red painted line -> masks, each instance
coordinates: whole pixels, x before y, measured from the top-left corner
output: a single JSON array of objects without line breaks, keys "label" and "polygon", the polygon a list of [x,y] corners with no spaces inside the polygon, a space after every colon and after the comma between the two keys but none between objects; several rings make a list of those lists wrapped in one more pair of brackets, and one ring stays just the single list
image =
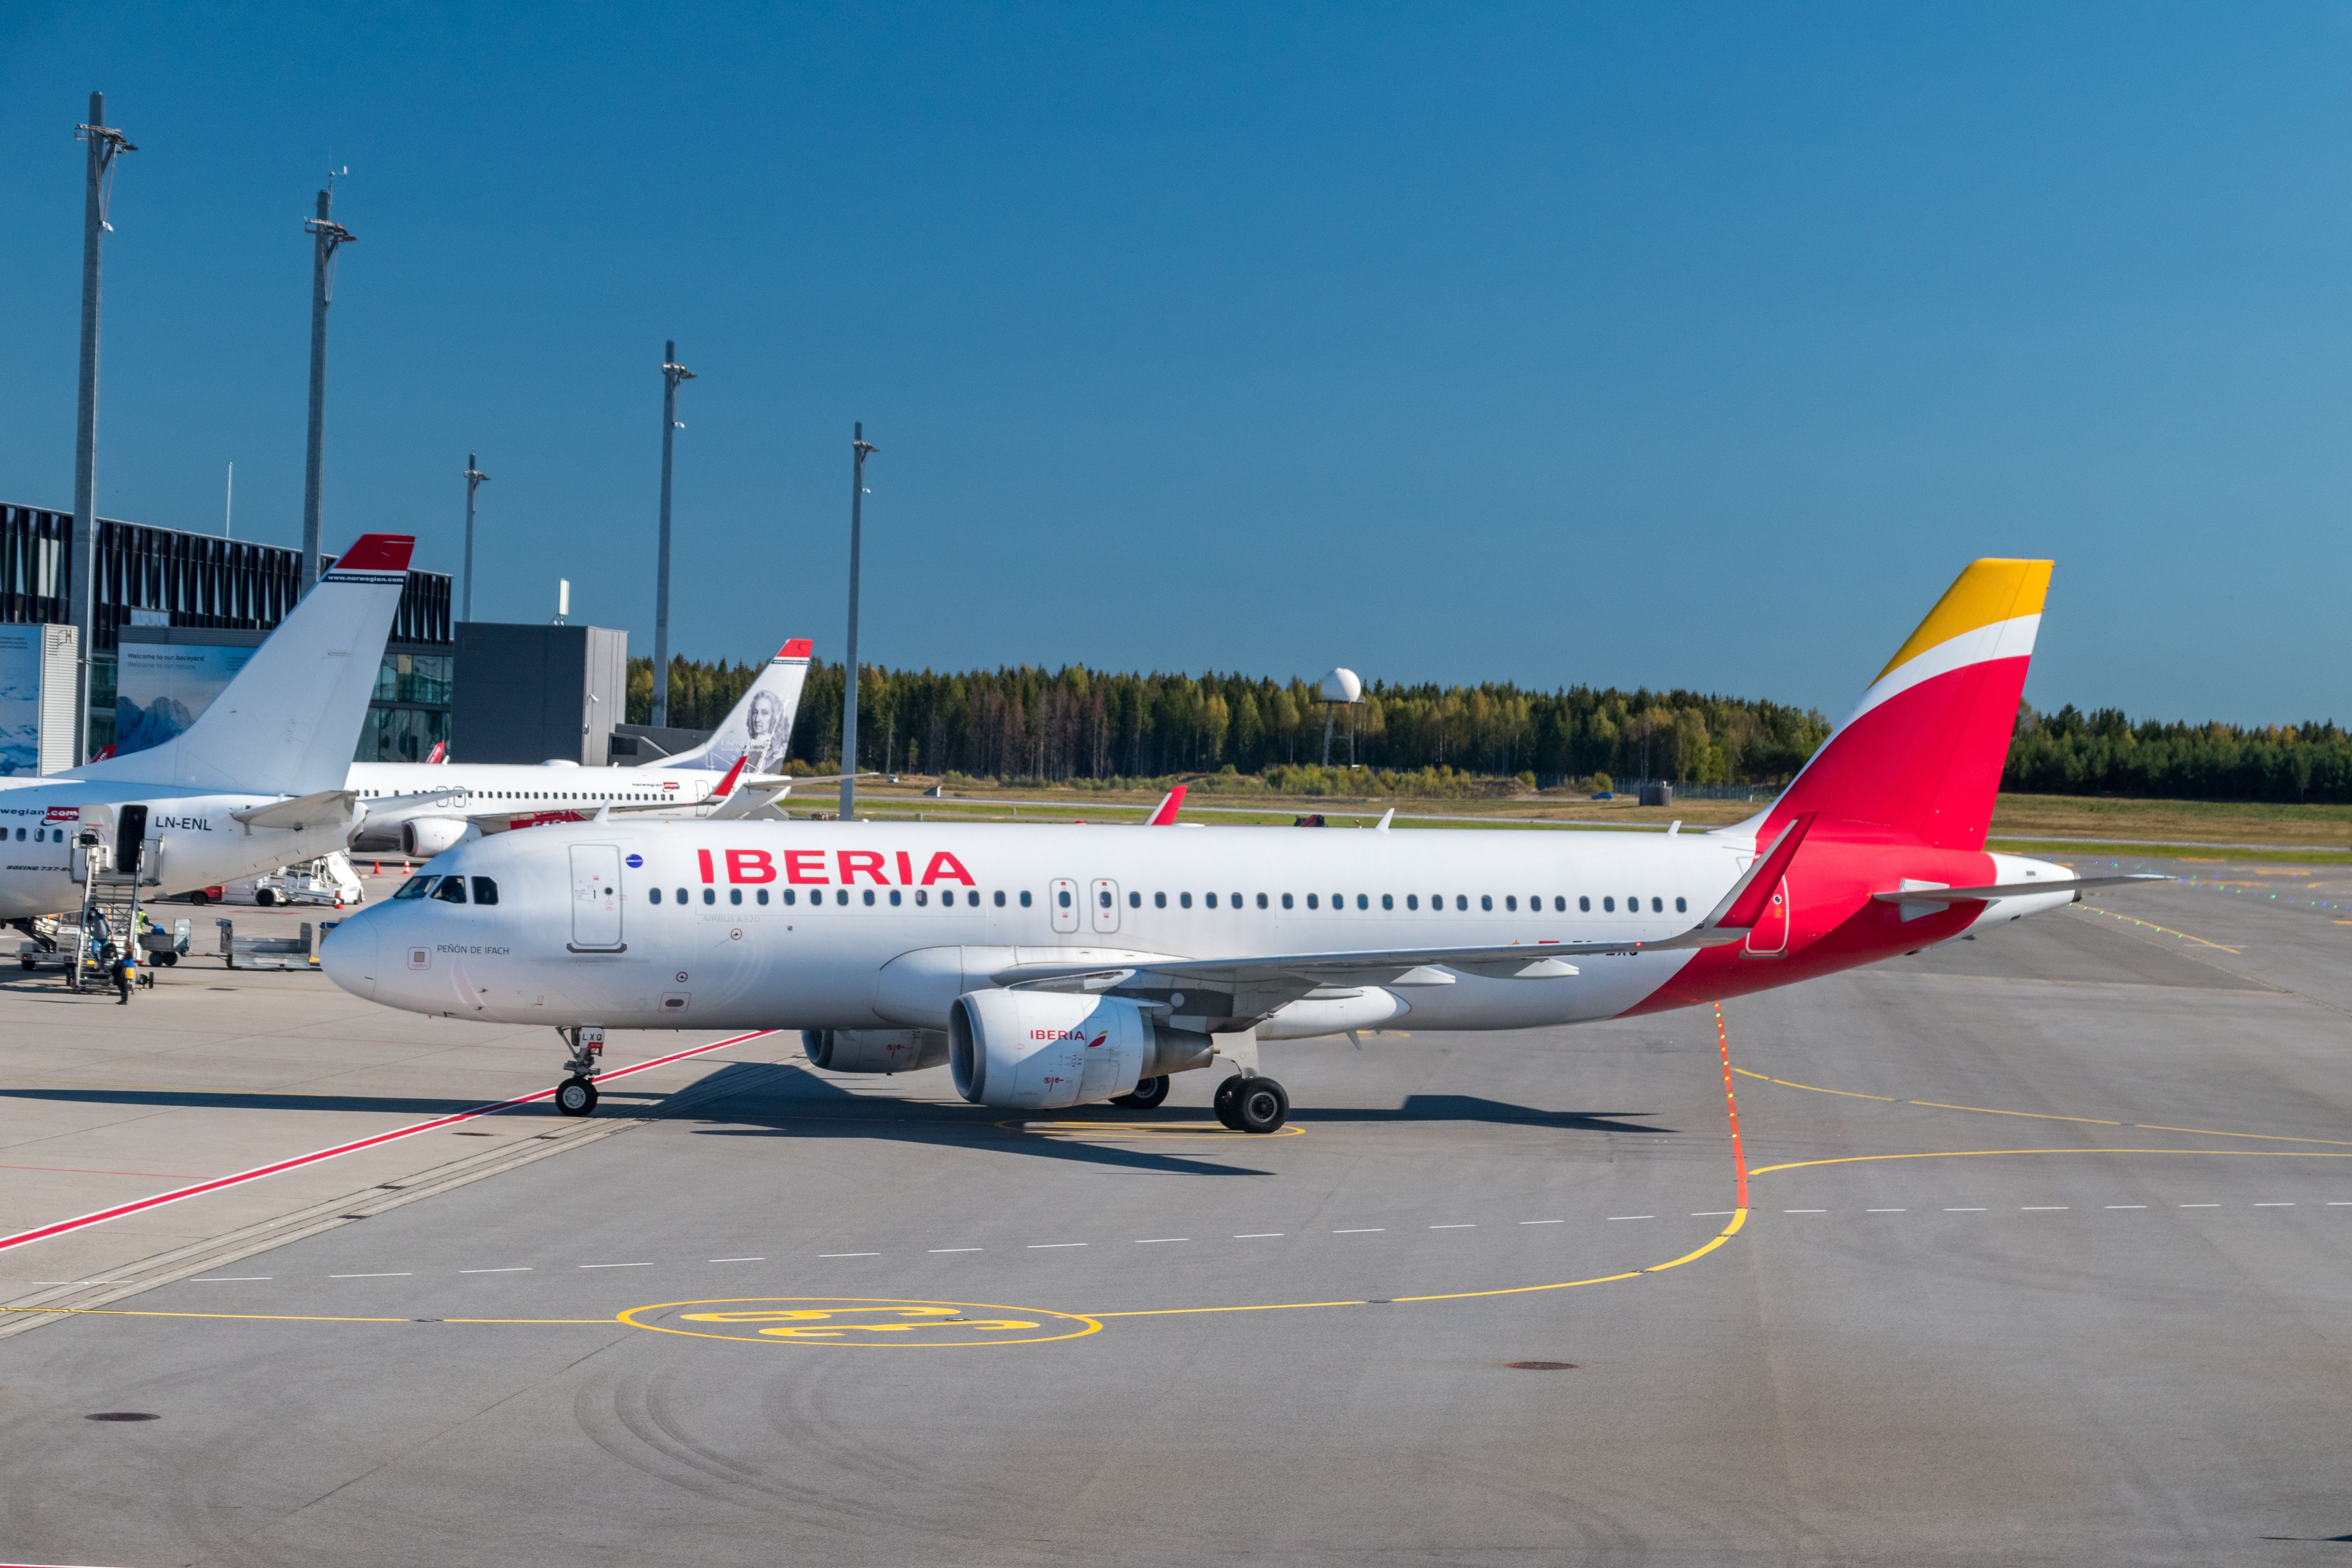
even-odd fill
[{"label": "red painted line", "polygon": [[[478,1106],[464,1111],[337,1145],[0,1238],[0,1252],[18,1247],[428,1131],[551,1099],[557,1090],[552,1088],[528,1095]],[[757,1030],[596,1075],[599,1086],[629,1075],[698,1056],[772,1034],[773,1030]]]},{"label": "red painted line", "polygon": [[1728,1057],[1727,1034],[1719,1001],[1714,1006],[1718,1031],[1719,1047],[1735,1167],[1737,1188],[1737,1206],[1743,1209],[1748,1206],[1748,1179]]}]

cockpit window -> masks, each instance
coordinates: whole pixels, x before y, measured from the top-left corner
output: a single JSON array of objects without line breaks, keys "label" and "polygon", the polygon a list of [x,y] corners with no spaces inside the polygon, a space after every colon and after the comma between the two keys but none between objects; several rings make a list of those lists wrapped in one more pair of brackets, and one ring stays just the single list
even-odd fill
[{"label": "cockpit window", "polygon": [[499,901],[498,887],[494,879],[487,877],[477,876],[472,879],[473,901],[478,905],[496,905]]},{"label": "cockpit window", "polygon": [[412,900],[425,897],[436,879],[430,876],[412,876],[392,896],[396,900]]},{"label": "cockpit window", "polygon": [[465,879],[460,876],[451,875],[441,879],[440,883],[432,895],[435,900],[457,904],[467,903]]}]

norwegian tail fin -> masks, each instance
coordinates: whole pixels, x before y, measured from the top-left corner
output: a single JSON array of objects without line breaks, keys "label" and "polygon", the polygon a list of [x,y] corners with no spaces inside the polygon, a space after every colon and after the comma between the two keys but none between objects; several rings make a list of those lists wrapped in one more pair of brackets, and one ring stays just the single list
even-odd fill
[{"label": "norwegian tail fin", "polygon": [[76,776],[297,796],[342,788],[379,676],[385,644],[404,587],[414,537],[372,533],[361,537],[299,601],[219,693],[185,729],[153,747],[74,770]]},{"label": "norwegian tail fin", "polygon": [[1760,844],[1801,815],[1814,813],[1826,831],[1843,823],[1871,824],[1941,847],[1982,850],[2053,567],[2049,561],[1982,559],[1969,565],[1874,681],[1856,706],[1769,810],[1752,823]]},{"label": "norwegian tail fin", "polygon": [[812,639],[789,639],[743,694],[707,742],[660,761],[656,765],[665,770],[691,768],[722,773],[743,762],[751,775],[774,774],[783,770],[798,703],[813,656]]}]

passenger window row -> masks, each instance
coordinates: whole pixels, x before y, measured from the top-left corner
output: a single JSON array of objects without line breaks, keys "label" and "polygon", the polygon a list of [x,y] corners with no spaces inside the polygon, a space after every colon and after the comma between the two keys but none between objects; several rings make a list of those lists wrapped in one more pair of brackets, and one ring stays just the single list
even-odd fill
[{"label": "passenger window row", "polygon": [[[1350,895],[1336,893],[1328,896],[1328,909],[1338,912],[1349,907]],[[1501,900],[1504,912],[1518,912],[1522,904],[1519,896],[1505,895]],[[1446,910],[1448,895],[1431,895],[1427,906],[1432,913]],[[1451,895],[1453,907],[1458,912],[1471,910],[1471,895]],[[1304,907],[1311,911],[1324,908],[1323,895],[1304,894]],[[1478,895],[1477,907],[1481,911],[1493,912],[1497,904],[1494,895]],[[1419,911],[1423,907],[1420,894],[1405,894],[1402,906],[1409,911]],[[1526,905],[1528,912],[1539,912],[1545,908],[1545,896],[1528,896]],[[1354,910],[1370,910],[1372,895],[1352,894]],[[1153,909],[1170,908],[1170,894],[1157,891],[1150,896]],[[1636,895],[1623,900],[1626,913],[1641,912],[1643,900]],[[1175,895],[1176,908],[1192,909],[1193,894],[1182,891]],[[1551,910],[1567,913],[1570,900],[1564,896],[1550,896]],[[1667,902],[1662,895],[1648,898],[1650,912],[1664,912]],[[1396,895],[1378,895],[1381,910],[1394,910],[1397,907]],[[1616,912],[1619,907],[1616,896],[1601,897],[1602,912]],[[1229,907],[1239,910],[1246,906],[1243,893],[1229,894]],[[1219,894],[1202,894],[1204,908],[1214,910],[1221,906]],[[1292,893],[1277,894],[1282,910],[1297,908]],[[1142,909],[1144,899],[1140,892],[1129,892],[1128,899],[1129,908]],[[1579,912],[1591,912],[1591,896],[1579,896],[1577,905]],[[1255,894],[1255,906],[1262,910],[1271,907],[1269,894]],[[1112,894],[1106,889],[1098,893],[1098,903],[1107,910],[1112,906]],[[1687,897],[1676,897],[1672,901],[1675,912],[1687,912]]]},{"label": "passenger window row", "polygon": [[[910,890],[915,906],[921,907],[930,904],[933,889],[903,889],[895,888],[882,890],[889,906],[900,906]],[[957,907],[959,889],[944,889],[936,890],[940,908]],[[794,907],[800,903],[798,889],[786,888],[778,891],[776,898],[785,907]],[[981,908],[983,897],[979,890],[961,889],[965,907]],[[824,904],[824,889],[808,889],[807,908],[819,908]],[[764,887],[752,889],[753,902],[761,907],[771,904],[771,890]],[[851,902],[851,889],[833,889],[835,906],[848,906]],[[879,901],[877,889],[859,889],[863,906],[876,906]],[[728,903],[740,907],[745,901],[743,888],[728,888]],[[701,890],[701,903],[711,906],[718,902],[718,889],[705,886]],[[691,901],[690,889],[681,887],[674,890],[673,901],[682,906]],[[664,889],[655,887],[648,889],[648,903],[658,905],[664,903]],[[1007,908],[1007,894],[1000,889],[990,896],[995,908]],[[1016,896],[1021,908],[1032,907],[1033,894],[1024,890]]]}]

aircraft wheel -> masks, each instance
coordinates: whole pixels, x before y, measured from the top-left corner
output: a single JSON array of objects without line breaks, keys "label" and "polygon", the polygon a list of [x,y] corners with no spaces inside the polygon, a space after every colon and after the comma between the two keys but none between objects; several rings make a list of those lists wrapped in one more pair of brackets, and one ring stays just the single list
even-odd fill
[{"label": "aircraft wheel", "polygon": [[593,1113],[599,1096],[593,1081],[584,1077],[575,1076],[566,1079],[557,1089],[554,1098],[557,1108],[562,1114],[572,1117],[584,1117]]},{"label": "aircraft wheel", "polygon": [[1288,1095],[1278,1083],[1267,1078],[1258,1077],[1242,1080],[1234,1100],[1232,1125],[1243,1131],[1256,1134],[1270,1133],[1279,1130],[1286,1122],[1289,1109]]},{"label": "aircraft wheel", "polygon": [[1213,1111],[1220,1122],[1231,1130],[1240,1130],[1235,1115],[1235,1104],[1241,1089],[1246,1080],[1236,1075],[1223,1080],[1218,1087],[1213,1101]]},{"label": "aircraft wheel", "polygon": [[1135,1109],[1152,1109],[1164,1102],[1170,1091],[1170,1078],[1164,1075],[1141,1079],[1129,1094],[1111,1098],[1110,1104]]}]

